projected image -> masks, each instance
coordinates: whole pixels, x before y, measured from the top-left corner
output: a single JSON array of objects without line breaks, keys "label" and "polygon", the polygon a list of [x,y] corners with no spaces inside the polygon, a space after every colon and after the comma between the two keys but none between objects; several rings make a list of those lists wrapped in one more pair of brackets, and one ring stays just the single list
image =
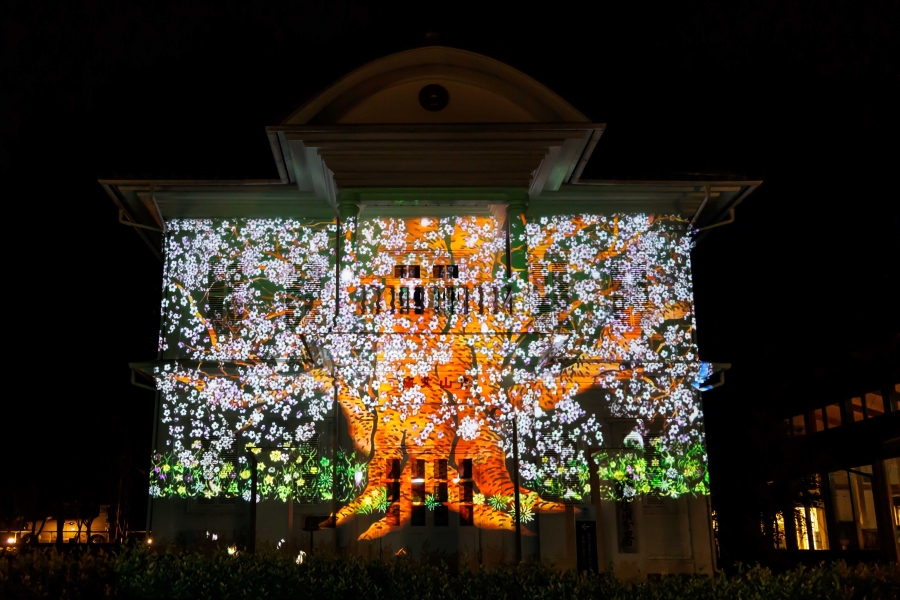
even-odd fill
[{"label": "projected image", "polygon": [[[457,512],[460,525],[511,530],[515,525],[513,472],[518,448],[521,520],[528,523],[536,513],[562,511],[566,503],[583,501],[590,490],[589,460],[595,461],[602,497],[618,498],[653,492],[671,496],[706,492],[706,461],[698,393],[692,385],[702,372],[694,343],[688,224],[674,217],[643,215],[576,215],[513,223],[508,230],[490,217],[461,217],[351,220],[342,224],[265,220],[172,221],[169,225],[165,279],[163,363],[157,370],[168,446],[155,455],[150,494],[157,496],[250,495],[246,474],[258,469],[258,499],[339,500],[336,526],[359,514],[382,515],[359,537],[372,540],[399,526],[418,524],[426,510],[439,520]],[[352,447],[333,453],[312,443],[335,398]],[[610,417],[635,423],[623,440],[604,439],[600,422]]]}]

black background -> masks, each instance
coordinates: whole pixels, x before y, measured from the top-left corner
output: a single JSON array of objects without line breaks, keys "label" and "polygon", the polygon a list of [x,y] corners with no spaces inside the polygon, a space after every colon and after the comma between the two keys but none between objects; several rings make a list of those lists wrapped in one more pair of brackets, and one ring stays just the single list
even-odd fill
[{"label": "black background", "polygon": [[[246,2],[59,3],[7,0],[2,11],[0,82],[5,263],[6,383],[0,422],[3,444],[0,508],[3,517],[58,501],[113,501],[121,474],[147,468],[154,394],[131,386],[127,363],[155,357],[162,269],[132,229],[118,225],[116,209],[95,180],[102,178],[277,178],[264,130],[339,77],[372,59],[422,45],[427,31],[439,32],[443,44],[496,57],[543,82],[595,121],[609,124],[583,178],[682,178],[721,173],[763,178],[765,182],[737,211],[737,223],[711,231],[694,252],[698,336],[703,359],[734,364],[725,386],[704,395],[715,505],[733,543],[759,523],[741,511],[748,484],[768,458],[758,455],[760,423],[802,404],[806,396],[879,373],[895,364],[897,346],[898,198],[898,2],[775,1],[644,4],[602,3],[511,4],[486,10],[487,3],[288,2],[270,7]],[[147,479],[138,474],[133,495],[141,503]]]}]

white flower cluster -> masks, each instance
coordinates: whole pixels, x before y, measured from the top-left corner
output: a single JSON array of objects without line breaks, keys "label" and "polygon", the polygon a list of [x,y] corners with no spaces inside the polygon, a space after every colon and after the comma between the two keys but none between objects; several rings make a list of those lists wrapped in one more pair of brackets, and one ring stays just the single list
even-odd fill
[{"label": "white flower cluster", "polygon": [[[210,473],[222,466],[217,453],[239,446],[286,444],[308,440],[338,394],[351,417],[407,427],[408,440],[420,446],[452,434],[468,442],[484,437],[512,453],[512,427],[517,427],[525,479],[538,481],[584,464],[584,450],[603,445],[599,416],[584,409],[583,394],[598,389],[608,416],[634,418],[642,435],[656,435],[662,451],[675,452],[704,440],[697,396],[691,385],[699,366],[694,342],[689,238],[685,224],[676,218],[645,215],[577,215],[546,217],[513,229],[511,248],[527,247],[528,272],[508,268],[506,233],[492,218],[382,219],[336,224],[293,220],[178,220],[169,222],[166,243],[163,356],[167,361],[157,374],[172,451],[181,452],[199,438],[211,450]],[[395,277],[398,264],[419,266],[420,277]],[[422,290],[417,300],[398,304],[400,289]],[[433,273],[452,267],[457,277],[435,277]]]}]

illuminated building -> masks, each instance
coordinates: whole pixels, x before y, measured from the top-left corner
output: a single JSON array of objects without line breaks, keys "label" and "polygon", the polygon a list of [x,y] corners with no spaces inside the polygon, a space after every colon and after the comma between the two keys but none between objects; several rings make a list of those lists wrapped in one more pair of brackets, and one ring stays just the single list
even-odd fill
[{"label": "illuminated building", "polygon": [[240,544],[289,540],[364,556],[419,555],[424,547],[467,565],[540,560],[566,568],[616,568],[621,574],[709,573],[713,566],[701,392],[717,367],[700,361],[695,340],[690,255],[696,232],[725,223],[758,182],[599,182],[580,178],[603,129],[539,83],[502,63],[467,52],[432,46],[386,57],[350,73],[268,132],[280,181],[103,181],[123,216],[165,261],[158,360],[132,365],[159,389],[149,525],[155,541],[196,539],[209,531]]},{"label": "illuminated building", "polygon": [[770,552],[760,558],[773,563],[792,564],[802,560],[810,564],[826,559],[897,561],[900,544],[900,388],[896,366],[863,355],[843,360],[843,372],[815,374],[782,391],[780,411],[773,411],[774,423],[767,423],[775,432],[773,448],[794,459],[771,465],[760,474],[767,480],[761,486],[762,530]]}]

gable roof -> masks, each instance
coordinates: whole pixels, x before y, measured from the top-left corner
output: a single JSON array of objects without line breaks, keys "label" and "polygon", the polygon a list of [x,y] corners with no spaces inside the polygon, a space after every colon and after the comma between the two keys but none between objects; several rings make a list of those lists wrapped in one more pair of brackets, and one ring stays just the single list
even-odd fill
[{"label": "gable roof", "polygon": [[[430,46],[396,53],[373,61],[351,72],[311,99],[283,121],[282,125],[319,125],[409,123],[528,123],[590,123],[589,119],[551,90],[531,77],[504,63],[473,52],[440,46]],[[449,94],[449,102],[443,110],[429,111],[421,106],[418,99],[420,90],[431,83],[443,86]]]}]

